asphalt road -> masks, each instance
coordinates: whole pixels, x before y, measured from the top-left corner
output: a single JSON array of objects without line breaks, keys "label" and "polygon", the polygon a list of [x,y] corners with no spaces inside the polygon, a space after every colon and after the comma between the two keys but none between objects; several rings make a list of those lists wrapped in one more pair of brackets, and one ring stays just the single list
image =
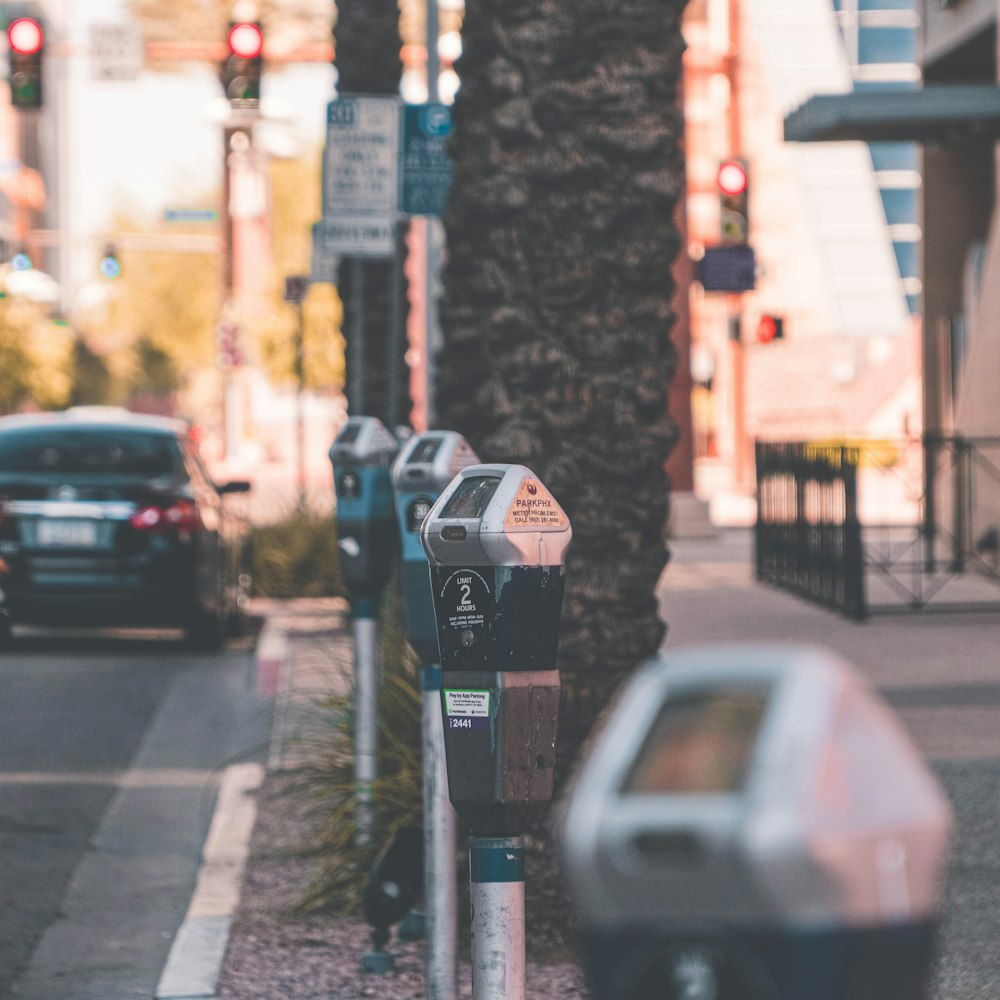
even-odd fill
[{"label": "asphalt road", "polygon": [[170,639],[135,638],[122,633],[83,637],[34,632],[0,654],[0,924],[0,1000],[102,1000],[152,996],[175,931],[185,913],[194,884],[221,769],[234,761],[261,759],[270,724],[267,709],[256,697],[251,645],[247,640],[217,655],[192,654]]}]

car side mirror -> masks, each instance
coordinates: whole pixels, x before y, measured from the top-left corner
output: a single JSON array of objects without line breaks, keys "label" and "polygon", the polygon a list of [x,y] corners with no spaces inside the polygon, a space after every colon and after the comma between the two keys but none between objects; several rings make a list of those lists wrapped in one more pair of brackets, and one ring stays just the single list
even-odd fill
[{"label": "car side mirror", "polygon": [[221,495],[227,494],[246,493],[251,490],[251,482],[244,480],[235,480],[216,486],[217,492]]}]

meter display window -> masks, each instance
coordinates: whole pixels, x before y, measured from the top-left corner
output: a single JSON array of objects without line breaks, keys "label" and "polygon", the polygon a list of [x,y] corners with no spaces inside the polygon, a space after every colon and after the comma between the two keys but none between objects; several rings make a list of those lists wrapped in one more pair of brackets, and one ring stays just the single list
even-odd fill
[{"label": "meter display window", "polygon": [[443,439],[442,437],[423,438],[415,447],[407,460],[407,464],[413,464],[430,463],[434,461],[440,449]]},{"label": "meter display window", "polygon": [[347,425],[336,440],[334,444],[341,445],[352,445],[356,443],[361,431],[361,424]]},{"label": "meter display window", "polygon": [[469,477],[459,485],[446,504],[440,516],[442,518],[459,518],[472,519],[481,518],[500,484],[502,477],[491,476]]},{"label": "meter display window", "polygon": [[768,686],[709,688],[668,699],[663,706],[622,788],[627,794],[702,794],[735,793],[743,788],[769,696]]}]

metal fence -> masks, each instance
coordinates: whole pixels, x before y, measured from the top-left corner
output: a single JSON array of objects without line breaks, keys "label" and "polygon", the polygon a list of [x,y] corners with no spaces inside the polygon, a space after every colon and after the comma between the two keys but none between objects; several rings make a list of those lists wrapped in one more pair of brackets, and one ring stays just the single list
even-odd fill
[{"label": "metal fence", "polygon": [[755,543],[756,577],[859,619],[867,616],[860,526],[857,503],[858,449],[847,446],[793,442],[789,443],[757,443],[756,452],[758,510]]},{"label": "metal fence", "polygon": [[962,611],[1000,608],[1000,438],[927,437],[903,441],[757,443],[758,518],[756,532],[756,577],[860,619],[876,613],[925,609]]}]

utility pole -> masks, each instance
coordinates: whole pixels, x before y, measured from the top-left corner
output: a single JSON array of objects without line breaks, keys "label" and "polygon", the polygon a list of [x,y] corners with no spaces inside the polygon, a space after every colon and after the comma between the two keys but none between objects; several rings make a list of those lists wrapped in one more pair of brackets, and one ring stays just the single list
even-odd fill
[{"label": "utility pole", "polygon": [[[426,406],[426,428],[431,429],[437,425],[437,412],[435,386],[436,380],[436,357],[440,342],[437,302],[437,293],[441,263],[442,226],[438,218],[428,217],[425,224],[426,242],[425,263],[426,267],[425,288],[425,338]],[[440,98],[440,60],[438,51],[440,30],[439,7],[438,0],[426,0],[426,47],[428,103],[437,103]]]},{"label": "utility pole", "polygon": [[284,298],[296,308],[296,329],[294,341],[294,370],[296,381],[296,462],[298,495],[297,508],[300,513],[305,512],[307,504],[305,445],[305,416],[304,412],[305,390],[304,313],[304,299],[307,294],[310,280],[308,275],[295,275],[286,277]]}]

